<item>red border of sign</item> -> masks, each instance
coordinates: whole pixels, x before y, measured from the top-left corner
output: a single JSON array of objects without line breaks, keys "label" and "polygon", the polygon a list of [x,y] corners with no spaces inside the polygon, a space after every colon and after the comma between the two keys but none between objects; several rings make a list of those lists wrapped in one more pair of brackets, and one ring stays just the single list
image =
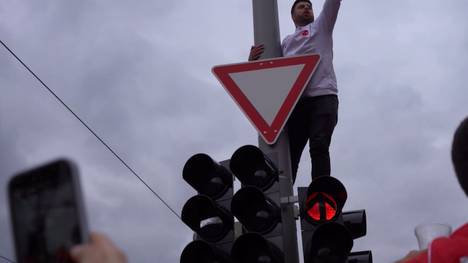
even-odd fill
[{"label": "red border of sign", "polygon": [[[288,118],[320,61],[320,55],[316,54],[309,54],[300,56],[275,58],[250,62],[215,66],[212,69],[212,73],[214,74],[257,130],[266,143],[271,144],[275,143]],[[305,64],[297,79],[294,83],[270,126],[258,112],[253,105],[229,75],[233,73],[244,72],[281,67]]]}]

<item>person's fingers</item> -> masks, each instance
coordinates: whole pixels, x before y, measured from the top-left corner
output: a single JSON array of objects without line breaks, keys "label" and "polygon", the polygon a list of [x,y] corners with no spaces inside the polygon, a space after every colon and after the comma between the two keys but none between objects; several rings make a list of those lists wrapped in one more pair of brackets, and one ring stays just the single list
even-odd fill
[{"label": "person's fingers", "polygon": [[103,245],[112,244],[112,241],[108,238],[105,235],[94,232],[93,231],[90,235],[90,240],[92,244],[96,244]]},{"label": "person's fingers", "polygon": [[261,49],[255,49],[251,52],[254,54],[259,54],[263,53],[264,49],[263,48]]},{"label": "person's fingers", "polygon": [[74,246],[70,251],[71,257],[75,262],[84,263],[123,263],[127,262],[126,255],[105,235],[93,232],[94,233],[90,233],[89,242],[85,244]]},{"label": "person's fingers", "polygon": [[264,48],[264,44],[258,44],[260,45],[255,45],[251,46],[251,50],[260,48]]},{"label": "person's fingers", "polygon": [[106,243],[109,242],[106,237],[100,234],[92,232],[89,237],[89,243],[74,246],[70,251],[70,254],[73,260],[77,262],[86,262],[92,258],[96,257],[97,256],[96,251],[100,246],[102,249],[109,250]]},{"label": "person's fingers", "polygon": [[250,52],[248,60],[251,61],[258,60],[263,52],[264,52],[264,48],[265,49],[263,44],[258,44],[260,45],[256,45],[252,46]]},{"label": "person's fingers", "polygon": [[264,50],[265,49],[262,45],[262,47],[256,47],[252,49],[252,52],[260,52]]},{"label": "person's fingers", "polygon": [[127,258],[126,256],[121,250],[117,249],[117,255],[119,262],[127,262]]},{"label": "person's fingers", "polygon": [[250,55],[249,57],[250,59],[248,60],[257,60],[262,55],[264,51],[263,49],[258,49],[260,50],[253,50]]},{"label": "person's fingers", "polygon": [[73,260],[77,262],[81,262],[86,255],[88,250],[87,245],[77,245],[73,247],[72,248],[70,251],[70,255]]},{"label": "person's fingers", "polygon": [[102,234],[94,233],[92,235],[92,241],[94,241],[96,245],[100,246],[103,249],[107,256],[109,258],[110,258],[117,261],[114,262],[127,262],[126,257],[124,253],[106,236]]},{"label": "person's fingers", "polygon": [[260,55],[264,53],[262,52],[256,52],[258,53],[254,53],[253,56],[260,57],[258,56],[262,56]]},{"label": "person's fingers", "polygon": [[102,234],[96,233],[92,233],[90,237],[91,237],[91,242],[102,249],[105,254],[111,255],[118,251],[117,247],[116,247],[110,239],[106,236]]}]

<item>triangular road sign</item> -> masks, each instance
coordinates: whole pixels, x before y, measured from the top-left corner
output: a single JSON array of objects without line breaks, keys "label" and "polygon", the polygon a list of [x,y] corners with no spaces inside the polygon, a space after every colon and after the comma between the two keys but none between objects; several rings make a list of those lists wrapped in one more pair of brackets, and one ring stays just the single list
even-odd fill
[{"label": "triangular road sign", "polygon": [[308,55],[260,60],[244,63],[221,65],[213,67],[212,71],[224,87],[257,130],[266,143],[271,144],[275,143],[293,109],[308,83],[320,60],[319,54],[310,54]]}]

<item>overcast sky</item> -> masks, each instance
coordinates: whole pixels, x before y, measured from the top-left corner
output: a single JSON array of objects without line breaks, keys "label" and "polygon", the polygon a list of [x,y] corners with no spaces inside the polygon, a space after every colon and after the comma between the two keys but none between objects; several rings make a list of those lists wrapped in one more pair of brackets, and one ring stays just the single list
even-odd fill
[{"label": "overcast sky", "polygon": [[[227,159],[240,145],[257,143],[256,132],[209,70],[215,65],[245,61],[253,38],[251,1],[212,0],[194,1],[165,1],[55,0],[33,1],[0,0],[0,38],[12,49],[156,191],[179,213],[185,201],[195,193],[181,178],[183,164],[193,153],[204,152],[219,160]],[[341,180],[348,190],[348,201],[344,210],[367,209],[368,235],[355,242],[354,250],[373,250],[374,262],[392,262],[418,246],[413,230],[418,223],[431,222],[447,223],[456,228],[468,220],[467,200],[457,183],[450,161],[450,145],[455,127],[468,113],[468,16],[468,2],[461,0],[343,1],[334,32],[334,62],[340,93],[339,121],[331,147],[333,175]],[[59,157],[74,159],[80,168],[89,222],[92,229],[108,234],[127,254],[131,262],[178,262],[181,251],[191,238],[191,232],[88,131],[33,78],[4,48],[0,46],[0,255],[14,259],[6,197],[6,184],[11,175],[19,171]],[[281,37],[295,30],[288,14],[292,0],[278,0]],[[295,186],[306,186],[310,181],[309,157],[305,150]],[[313,7],[317,15],[321,9],[323,0],[316,0]]]}]

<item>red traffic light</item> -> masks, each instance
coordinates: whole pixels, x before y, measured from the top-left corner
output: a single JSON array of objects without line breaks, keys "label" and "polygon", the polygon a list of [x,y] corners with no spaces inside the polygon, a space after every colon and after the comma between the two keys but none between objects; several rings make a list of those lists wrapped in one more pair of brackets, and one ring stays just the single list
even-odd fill
[{"label": "red traffic light", "polygon": [[333,177],[329,176],[324,176],[316,179],[310,184],[307,190],[307,197],[305,207],[306,219],[314,223],[321,223],[335,220],[340,213],[343,206],[346,201],[347,197],[346,189],[340,181]]},{"label": "red traffic light", "polygon": [[308,216],[315,221],[329,221],[334,219],[337,214],[338,208],[335,199],[331,196],[323,192],[316,192],[307,198],[307,209],[308,207],[307,214]]}]

